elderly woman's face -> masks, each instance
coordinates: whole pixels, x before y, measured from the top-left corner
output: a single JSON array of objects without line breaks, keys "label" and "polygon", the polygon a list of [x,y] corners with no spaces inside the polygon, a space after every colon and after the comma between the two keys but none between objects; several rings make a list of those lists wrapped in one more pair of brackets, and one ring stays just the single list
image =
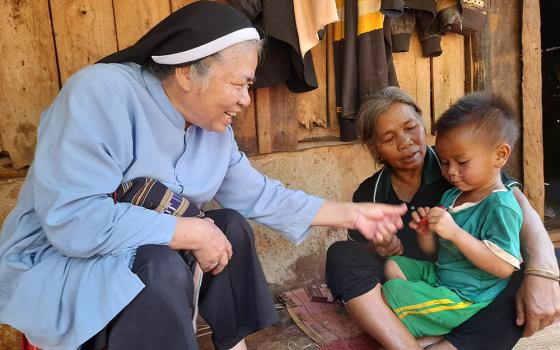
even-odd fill
[{"label": "elderly woman's face", "polygon": [[401,103],[394,103],[386,112],[379,116],[375,124],[374,136],[375,134],[374,145],[377,154],[383,161],[394,169],[399,170],[412,170],[422,167],[426,148],[426,140],[425,131],[422,123],[411,106]]},{"label": "elderly woman's face", "polygon": [[250,104],[249,90],[254,80],[254,76],[258,60],[257,48],[249,48],[249,49],[237,52],[224,59],[223,63],[213,63],[212,71],[205,85],[205,81],[193,81],[193,88],[189,93],[185,116],[188,122],[210,131],[224,132],[231,123],[234,117]]}]

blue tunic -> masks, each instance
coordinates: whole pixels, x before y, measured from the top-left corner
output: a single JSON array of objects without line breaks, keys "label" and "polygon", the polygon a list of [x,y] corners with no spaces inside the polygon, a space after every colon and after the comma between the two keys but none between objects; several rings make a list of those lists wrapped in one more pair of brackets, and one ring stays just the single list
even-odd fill
[{"label": "blue tunic", "polygon": [[136,247],[149,244],[168,244],[175,230],[176,218],[125,203],[115,203],[107,194],[113,192],[121,182],[140,177],[150,177],[159,180],[175,192],[180,193],[199,206],[215,198],[224,207],[236,209],[244,215],[277,230],[296,243],[303,241],[312,220],[323,203],[322,199],[297,191],[287,189],[280,183],[257,172],[238,148],[230,126],[224,133],[209,132],[193,125],[185,131],[185,120],[169,101],[158,79],[133,64],[97,64],[82,69],[69,80],[51,105],[41,116],[35,157],[22,188],[15,208],[6,219],[0,233],[0,323],[7,323],[25,333],[31,342],[46,349],[75,349],[100,330],[140,292],[145,285],[130,271]]}]

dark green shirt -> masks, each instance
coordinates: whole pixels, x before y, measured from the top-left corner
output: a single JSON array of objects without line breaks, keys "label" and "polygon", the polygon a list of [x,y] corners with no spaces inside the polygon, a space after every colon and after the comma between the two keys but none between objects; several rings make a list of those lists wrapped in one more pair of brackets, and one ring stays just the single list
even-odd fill
[{"label": "dark green shirt", "polygon": [[[485,243],[488,248],[495,254],[519,269],[520,251],[519,235],[523,219],[522,213],[518,203],[511,189],[494,192],[479,202],[475,203],[466,203],[460,206],[454,207],[454,203],[461,193],[459,189],[453,188],[446,192],[441,201],[441,205],[447,208],[456,224],[475,238]],[[456,246],[448,240],[439,238],[438,259],[436,263],[437,269],[437,284],[449,288],[465,299],[476,302],[492,301],[507,285],[509,278],[502,279],[478,268],[462,254]]]}]

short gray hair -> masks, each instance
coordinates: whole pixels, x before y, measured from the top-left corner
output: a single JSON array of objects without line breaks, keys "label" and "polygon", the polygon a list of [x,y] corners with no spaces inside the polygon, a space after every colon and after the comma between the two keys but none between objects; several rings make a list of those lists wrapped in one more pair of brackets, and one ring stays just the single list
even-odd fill
[{"label": "short gray hair", "polygon": [[[357,118],[357,124],[358,132],[363,144],[373,153],[373,149],[369,145],[373,145],[375,137],[375,126],[377,119],[393,105],[397,103],[405,104],[411,107],[415,112],[418,119],[423,125],[422,112],[412,97],[398,87],[389,86],[384,88],[367,99],[360,107]],[[375,157],[375,153],[371,155]]]},{"label": "short gray hair", "polygon": [[202,81],[207,80],[212,73],[214,64],[221,64],[231,57],[236,55],[251,48],[256,48],[260,59],[264,42],[264,40],[248,40],[231,46],[216,53],[193,62],[174,65],[169,65],[159,64],[155,62],[150,58],[144,65],[144,68],[154,75],[161,81],[165,80],[175,73],[175,69],[189,66],[191,67],[189,75],[192,80],[197,80]]}]

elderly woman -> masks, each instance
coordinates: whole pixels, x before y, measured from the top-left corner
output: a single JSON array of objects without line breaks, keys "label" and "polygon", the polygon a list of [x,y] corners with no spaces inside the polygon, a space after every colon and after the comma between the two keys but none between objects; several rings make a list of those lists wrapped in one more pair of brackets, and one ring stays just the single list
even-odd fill
[{"label": "elderly woman", "polygon": [[[277,317],[255,249],[251,229],[243,217],[252,218],[277,230],[296,243],[304,240],[311,225],[354,228],[368,238],[390,234],[401,227],[405,206],[329,202],[285,187],[257,172],[236,146],[231,126],[232,118],[250,103],[248,91],[253,81],[261,44],[259,36],[248,19],[228,5],[203,1],[187,6],[167,17],[134,45],[74,74],[41,118],[36,153],[16,205],[5,222],[0,235],[0,323],[7,323],[22,331],[35,344],[46,349],[98,348],[121,349],[197,349],[191,318],[197,306],[212,329],[215,349],[245,348],[245,336],[276,321]],[[206,217],[181,217],[114,200],[110,195],[122,184],[138,178],[156,179],[181,198],[171,196],[167,207],[178,212],[182,198],[200,206],[214,198],[226,209],[206,212]],[[192,272],[176,250],[191,251],[205,273],[197,304]]]},{"label": "elderly woman", "polygon": [[[398,88],[388,87],[364,103],[359,112],[359,125],[362,139],[377,163],[384,164],[383,168],[361,183],[353,197],[354,202],[399,203],[405,202],[409,208],[404,217],[405,225],[397,234],[369,240],[355,230],[349,230],[348,241],[336,242],[329,248],[327,258],[327,282],[336,297],[344,301],[349,312],[362,328],[388,349],[417,349],[421,347],[382,300],[380,283],[384,281],[383,270],[384,257],[401,254],[415,259],[430,260],[419,247],[414,231],[408,227],[411,212],[420,207],[432,207],[438,204],[442,194],[452,186],[444,179],[435,150],[426,145],[426,137],[420,110],[412,98]],[[528,336],[550,324],[560,313],[560,291],[558,282],[545,277],[558,276],[558,267],[553,247],[537,214],[530,206],[521,191],[514,187],[515,196],[521,206],[524,216],[521,238],[525,266],[550,271],[542,276],[516,273],[509,285],[493,303],[447,335],[442,345],[450,349],[510,349],[522,334]],[[514,185],[513,181],[505,179],[505,184]]]}]

